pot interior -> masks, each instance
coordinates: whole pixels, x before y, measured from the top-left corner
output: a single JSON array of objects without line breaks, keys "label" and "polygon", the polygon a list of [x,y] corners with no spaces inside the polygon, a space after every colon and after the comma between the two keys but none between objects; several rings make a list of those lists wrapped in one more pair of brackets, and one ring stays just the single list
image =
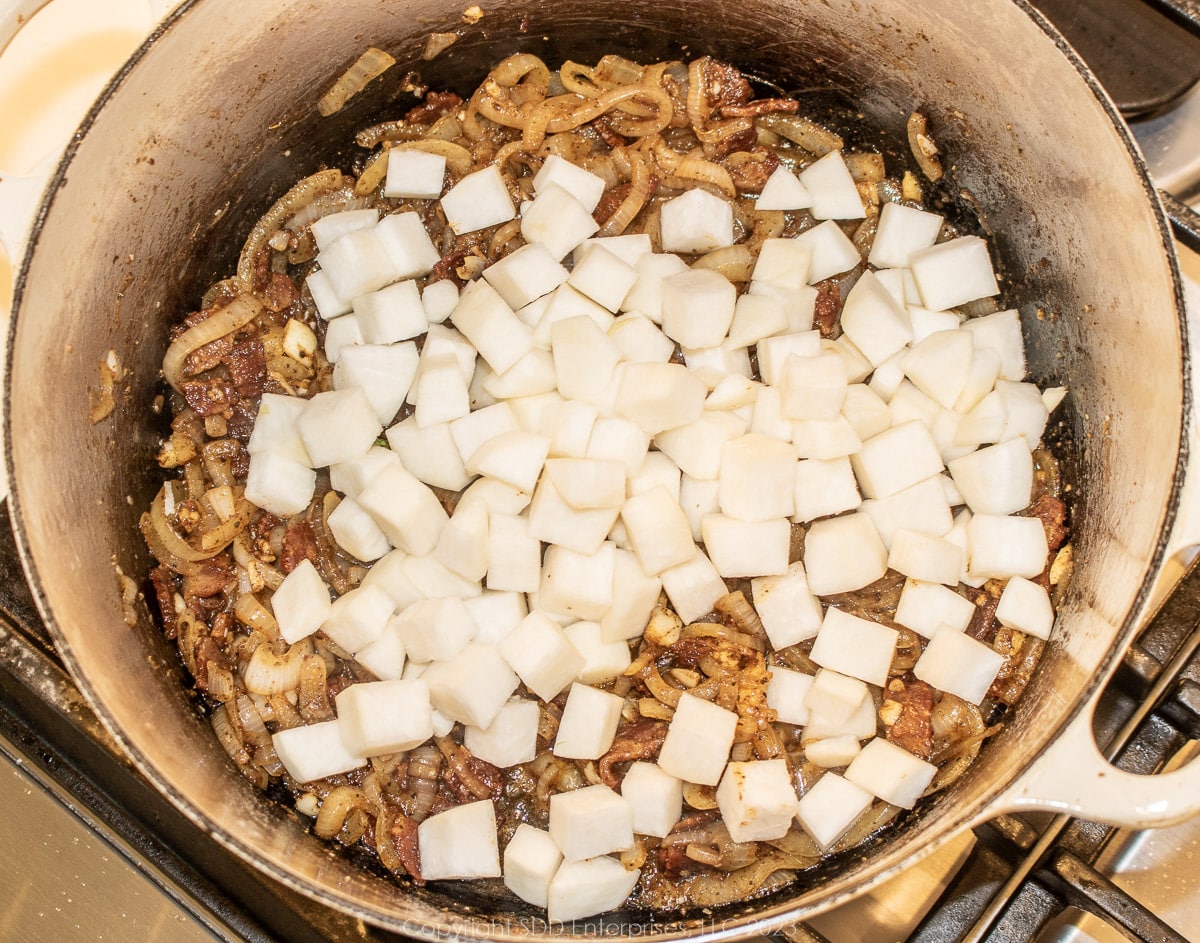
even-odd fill
[{"label": "pot interior", "polygon": [[[217,838],[295,888],[393,930],[431,937],[434,928],[495,939],[550,931],[532,909],[476,886],[400,887],[308,835],[300,819],[261,797],[234,769],[186,694],[177,655],[140,604],[135,627],[123,620],[116,569],[140,582],[151,564],[136,523],[160,483],[153,462],[165,421],[154,412],[167,330],[212,281],[232,271],[249,226],[291,182],[325,165],[348,167],[355,129],[408,110],[413,84],[469,93],[496,60],[522,49],[556,64],[617,53],[642,61],[713,54],[785,93],[803,93],[861,144],[904,160],[904,121],[913,109],[926,114],[951,172],[936,207],[988,234],[1004,275],[1004,299],[1023,314],[1032,380],[1070,389],[1055,425],[1071,486],[1076,569],[1054,642],[1012,720],[963,779],[895,831],[763,900],[704,916],[624,914],[574,932],[735,933],[782,925],[855,893],[984,815],[988,804],[1049,742],[1111,666],[1141,611],[1177,486],[1186,395],[1179,291],[1168,237],[1128,138],[1072,61],[1024,7],[1001,0],[974,3],[861,0],[630,3],[626,0],[530,4],[498,0],[470,25],[460,4],[436,0],[362,0],[349,4],[284,0],[264,8],[230,0],[187,2],[139,53],[92,115],[60,172],[17,286],[7,408],[13,517],[32,587],[70,671],[142,771]],[[314,101],[368,44],[389,50],[399,64],[333,118],[318,117]],[[111,416],[92,424],[88,411],[111,349],[125,371]],[[461,39],[430,62],[420,58],[427,33],[452,31]]]}]

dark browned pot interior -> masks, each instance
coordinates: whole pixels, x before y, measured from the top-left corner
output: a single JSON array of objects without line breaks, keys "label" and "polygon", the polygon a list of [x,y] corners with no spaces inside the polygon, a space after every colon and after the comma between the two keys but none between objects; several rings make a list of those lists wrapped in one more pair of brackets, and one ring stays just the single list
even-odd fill
[{"label": "dark browned pot interior", "polygon": [[[1080,707],[1123,646],[1141,610],[1173,511],[1186,406],[1180,294],[1169,238],[1129,138],[1082,72],[1025,7],[1003,0],[910,2],[885,0],[525,3],[486,3],[481,21],[465,23],[462,5],[441,0],[285,0],[267,5],[228,0],[196,0],[185,5],[136,57],[91,116],[57,179],[18,283],[7,414],[14,521],[35,595],[78,683],[144,773],[219,840],[292,886],[376,923],[415,935],[460,934],[498,938],[625,931],[661,935],[736,935],[785,924],[861,890],[980,818]],[[122,619],[116,568],[140,581],[150,564],[135,523],[160,482],[153,463],[163,422],[152,411],[168,325],[195,305],[206,284],[231,271],[250,224],[292,181],[326,164],[350,168],[353,129],[406,111],[413,83],[468,92],[500,58],[519,49],[537,53],[553,65],[615,53],[644,61],[709,54],[733,62],[771,88],[807,97],[859,146],[878,147],[903,160],[903,123],[912,109],[927,115],[952,173],[937,194],[940,209],[987,232],[1006,278],[1005,299],[1023,313],[1032,379],[1070,388],[1055,425],[1072,485],[1076,569],[1054,644],[1014,718],[964,779],[890,833],[768,897],[712,915],[617,914],[605,924],[548,929],[535,911],[501,894],[469,885],[414,887],[396,883],[310,837],[301,818],[262,798],[234,769],[188,697],[177,657],[142,608],[135,628]],[[342,112],[325,120],[313,110],[317,96],[371,43],[394,53],[400,63]],[[93,426],[88,403],[110,349],[127,371],[112,415]],[[461,39],[431,62],[421,61],[425,36],[453,30]]]}]

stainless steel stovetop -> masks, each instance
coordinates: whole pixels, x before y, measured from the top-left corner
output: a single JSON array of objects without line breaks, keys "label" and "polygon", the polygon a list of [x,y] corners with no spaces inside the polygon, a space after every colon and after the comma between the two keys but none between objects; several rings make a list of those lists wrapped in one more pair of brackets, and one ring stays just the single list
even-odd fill
[{"label": "stainless steel stovetop", "polygon": [[[312,903],[263,877],[213,843],[140,779],[96,721],[62,668],[26,590],[6,519],[0,519],[0,849],[0,941],[229,941],[233,943],[396,943],[400,939]],[[1171,829],[1128,833],[1076,819],[1003,816],[947,845],[934,856],[863,898],[793,929],[791,940],[839,943],[1059,941],[1200,940],[1200,819]],[[1160,17],[1153,9],[1171,2],[1175,16],[1200,22],[1195,0],[1043,0],[1039,5],[1071,38],[1127,113],[1157,183],[1183,201],[1200,204],[1200,42]],[[34,167],[70,129],[164,4],[164,0],[56,0],[0,59],[0,169],[18,173]],[[1135,643],[1097,712],[1097,738],[1124,767],[1147,773],[1178,765],[1200,751],[1200,569],[1186,557],[1171,560],[1160,579],[1159,592],[1181,587]],[[1193,320],[1193,355],[1200,354],[1200,255],[1180,249]],[[0,310],[7,302],[6,270],[0,264]]]}]

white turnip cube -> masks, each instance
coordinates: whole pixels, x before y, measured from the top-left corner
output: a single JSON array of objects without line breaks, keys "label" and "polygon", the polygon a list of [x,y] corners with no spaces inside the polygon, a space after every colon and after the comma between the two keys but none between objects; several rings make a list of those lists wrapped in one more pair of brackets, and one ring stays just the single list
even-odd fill
[{"label": "white turnip cube", "polygon": [[551,186],[557,186],[573,194],[589,213],[593,211],[604,191],[606,184],[603,178],[556,154],[549,154],[533,178],[534,193],[539,194]]},{"label": "white turnip cube", "polygon": [[245,448],[252,455],[261,451],[272,451],[306,467],[312,467],[312,461],[299,434],[296,423],[308,400],[298,397],[270,393],[263,393],[256,416],[253,430]]},{"label": "white turnip cube", "polygon": [[[469,382],[475,372],[478,352],[471,342],[455,328],[439,324],[431,324],[421,351],[423,365],[428,358],[450,355],[457,363],[464,380]],[[414,404],[416,399],[410,399]]]},{"label": "white turnip cube", "polygon": [[573,645],[562,629],[541,610],[533,610],[497,643],[498,650],[529,690],[545,701],[551,701],[575,680],[586,659]]},{"label": "white turnip cube", "polygon": [[392,276],[394,280],[415,278],[429,273],[441,258],[425,228],[420,215],[415,212],[406,211],[384,216],[376,226],[375,232],[387,255],[392,268]]},{"label": "white turnip cube", "polygon": [[822,769],[830,769],[847,766],[863,750],[859,741],[854,735],[844,734],[804,743],[805,760]]},{"label": "white turnip cube", "polygon": [[318,258],[320,269],[327,277],[329,286],[338,298],[348,300],[379,289],[400,277],[390,259],[376,227],[352,230],[341,235],[320,252]]},{"label": "white turnip cube", "polygon": [[637,834],[665,837],[679,820],[682,808],[682,783],[679,779],[664,772],[656,763],[637,761],[631,764],[621,783],[621,793],[632,809],[633,831]]},{"label": "white turnip cube", "polygon": [[293,779],[301,783],[316,781],[364,766],[368,761],[366,757],[351,753],[344,745],[338,719],[280,730],[272,736],[272,743],[278,757]]},{"label": "white turnip cube", "polygon": [[753,280],[747,290],[748,295],[768,298],[780,307],[787,322],[787,330],[793,332],[812,330],[818,293],[816,289],[808,286],[793,288],[783,283],[774,281]]},{"label": "white turnip cube", "polygon": [[616,545],[605,541],[593,553],[582,553],[560,545],[553,545],[547,548],[543,560],[541,581],[539,587],[539,603],[548,613],[577,619],[599,620],[606,613],[611,604]]},{"label": "white turnip cube", "polygon": [[946,627],[955,631],[964,631],[975,613],[975,606],[970,600],[946,586],[909,579],[902,590],[895,614],[895,621],[929,639],[939,628]]},{"label": "white turnip cube", "polygon": [[846,296],[842,311],[841,322],[844,333],[874,366],[879,366],[910,343],[914,337],[907,313],[898,304],[873,272],[867,270],[858,280]]},{"label": "white turnip cube", "polygon": [[870,690],[863,681],[826,668],[820,668],[816,674],[805,696],[805,705],[812,715],[818,715],[828,722],[839,723],[850,719],[861,707],[864,700],[871,697]]},{"label": "white turnip cube", "polygon": [[447,568],[467,580],[479,581],[484,578],[487,568],[487,544],[489,528],[489,518],[487,510],[480,502],[470,502],[464,507],[457,507],[442,530],[432,555]]},{"label": "white turnip cube", "polygon": [[282,581],[271,597],[271,607],[279,627],[281,637],[291,645],[314,633],[329,616],[332,604],[328,588],[310,560],[304,557]]},{"label": "white turnip cube", "polygon": [[655,576],[665,570],[688,561],[697,551],[687,519],[681,507],[662,485],[627,499],[619,512],[633,549],[645,572]]},{"label": "white turnip cube", "polygon": [[703,253],[734,243],[732,206],[728,201],[697,187],[661,205],[661,240],[663,252],[688,254]]},{"label": "white turnip cube", "polygon": [[920,292],[924,306],[936,312],[960,306],[970,301],[993,296],[999,293],[986,241],[979,236],[961,236],[911,253],[909,260],[909,267]]},{"label": "white turnip cube", "polygon": [[884,204],[879,217],[878,226],[867,261],[877,268],[902,268],[908,265],[910,256],[913,252],[934,245],[944,219],[939,215],[902,204],[888,202]]},{"label": "white turnip cube", "polygon": [[797,462],[794,497],[795,508],[792,520],[803,523],[857,508],[862,501],[849,458],[841,457],[827,460],[815,459],[805,459]]},{"label": "white turnip cube", "polygon": [[747,522],[720,514],[708,514],[701,520],[702,541],[710,559],[720,575],[726,578],[782,575],[787,573],[791,534],[791,525],[785,517],[764,521]]},{"label": "white turnip cube", "polygon": [[661,290],[662,282],[665,278],[688,270],[687,264],[678,256],[667,253],[653,253],[638,259],[634,264],[637,279],[625,298],[621,307],[623,311],[640,313],[656,323],[661,323]]},{"label": "white turnip cube", "polygon": [[426,599],[442,597],[453,597],[464,599],[479,595],[483,589],[477,581],[466,579],[437,560],[431,553],[427,555],[410,555],[404,558],[402,569],[407,577],[416,587],[421,598]]},{"label": "white turnip cube", "polygon": [[748,348],[744,346],[737,347],[726,343],[719,346],[700,349],[688,348],[683,350],[684,364],[710,390],[714,388],[727,376],[734,375],[750,379],[754,375]]},{"label": "white turnip cube", "polygon": [[707,556],[699,550],[687,561],[659,573],[664,590],[672,606],[686,624],[695,621],[711,611],[717,600],[727,593],[728,588]]},{"label": "white turnip cube", "polygon": [[550,183],[540,189],[533,201],[523,205],[521,217],[521,232],[528,243],[544,244],[555,259],[561,260],[577,246],[597,231],[599,226],[593,218],[589,209],[571,192],[556,183]]},{"label": "white turnip cube", "polygon": [[1000,359],[1000,378],[1012,381],[1021,381],[1025,379],[1026,367],[1023,338],[1018,310],[1007,309],[986,315],[968,319],[962,323],[962,328],[971,333],[976,347],[995,351]]},{"label": "white turnip cube", "polygon": [[388,152],[387,174],[382,195],[391,198],[434,199],[441,195],[444,183],[446,156],[414,149],[394,148]]},{"label": "white turnip cube", "polygon": [[431,353],[428,342],[422,352],[418,374],[410,394],[415,406],[415,422],[422,428],[452,421],[468,414],[470,410],[469,380],[464,375],[457,357],[449,352]]},{"label": "white turnip cube", "polygon": [[558,389],[565,398],[600,404],[606,402],[612,395],[614,373],[621,358],[620,352],[604,330],[587,316],[577,316],[556,321],[551,328],[551,347],[555,369]]},{"label": "white turnip cube", "polygon": [[794,513],[795,453],[788,444],[767,436],[752,433],[724,443],[719,479],[719,499],[722,512],[731,517],[746,521],[761,521],[790,516]]},{"label": "white turnip cube", "polygon": [[316,484],[316,474],[313,469],[271,449],[267,449],[251,454],[244,494],[245,498],[258,507],[273,514],[286,518],[304,511],[312,500]]},{"label": "white turnip cube", "polygon": [[[591,319],[601,331],[608,333],[615,319],[611,312],[568,284],[563,284],[546,297],[544,310],[538,318],[534,327],[534,341],[537,346],[550,349],[553,343],[552,332],[554,325],[560,321],[578,317],[586,317]],[[535,311],[539,302],[521,309],[523,318]]]},{"label": "white turnip cube", "polygon": [[450,423],[450,432],[458,452],[464,461],[469,460],[480,446],[499,435],[520,430],[520,426],[514,413],[507,403],[499,403],[474,410],[469,414]]},{"label": "white turnip cube", "polygon": [[390,344],[414,338],[427,331],[428,322],[416,281],[410,279],[398,282],[371,293],[353,299],[354,313],[364,342],[368,344]]},{"label": "white turnip cube", "polygon": [[852,381],[847,387],[845,400],[842,409],[843,416],[862,440],[868,439],[886,430],[892,424],[892,417],[887,403],[870,386]]},{"label": "white turnip cube", "polygon": [[632,810],[629,801],[606,785],[598,784],[550,796],[549,832],[567,862],[576,861],[627,849],[633,845]]},{"label": "white turnip cube", "polygon": [[811,459],[830,460],[854,455],[862,448],[862,441],[851,425],[843,416],[840,415],[831,420],[801,420],[793,422],[791,426],[791,437],[796,457],[800,459]]},{"label": "white turnip cube", "polygon": [[755,205],[759,211],[775,210],[791,210],[804,209],[812,206],[813,198],[798,177],[785,167],[781,165],[774,170],[763,186]]},{"label": "white turnip cube", "polygon": [[675,344],[660,329],[656,324],[644,315],[635,313],[628,313],[617,317],[609,328],[608,335],[619,351],[624,362],[631,363],[666,363],[674,356]]},{"label": "white turnip cube", "polygon": [[[712,269],[694,268],[664,279],[661,288],[661,312],[663,333],[687,349],[700,349],[718,346],[723,342],[732,322],[737,296],[736,287],[722,275]],[[690,193],[701,194],[705,192],[697,190]]]},{"label": "white turnip cube", "polygon": [[497,643],[516,627],[529,612],[524,594],[508,591],[486,590],[479,595],[463,600],[477,627],[476,636],[477,641],[493,644]]},{"label": "white turnip cube", "polygon": [[721,468],[722,450],[727,441],[741,436],[745,431],[744,426],[738,421],[729,422],[728,414],[704,412],[699,419],[658,433],[653,441],[661,453],[667,457],[684,473],[695,479],[714,480],[719,478]]},{"label": "white turnip cube", "polygon": [[360,457],[372,446],[382,431],[382,425],[366,393],[360,389],[352,387],[347,389],[322,392],[309,399],[305,407],[296,419],[296,428],[315,467],[322,467]]},{"label": "white turnip cube", "polygon": [[1043,639],[1048,639],[1052,630],[1054,617],[1053,607],[1045,587],[1022,577],[1014,577],[1006,583],[996,607],[996,618],[1003,626]]},{"label": "white turnip cube", "polygon": [[333,601],[329,616],[320,628],[325,635],[346,651],[353,654],[377,639],[394,612],[394,603],[389,595],[376,586],[358,586]]},{"label": "white turnip cube", "polygon": [[640,876],[640,869],[628,869],[617,859],[606,855],[580,861],[564,861],[555,874],[548,889],[547,918],[553,925],[563,924],[615,909],[621,905],[633,890]]},{"label": "white turnip cube", "polygon": [[454,491],[460,490],[468,484],[470,479],[452,437],[450,424],[446,422],[434,423],[423,427],[418,425],[415,417],[411,416],[387,429],[386,436],[393,453],[410,473],[426,484]]},{"label": "white turnip cube", "polygon": [[548,544],[555,544],[584,555],[596,553],[609,535],[619,512],[620,507],[585,509],[573,508],[565,502],[550,477],[544,477],[537,486],[528,514],[528,529],[531,536]]},{"label": "white turnip cube", "polygon": [[390,680],[356,683],[345,688],[337,695],[336,704],[343,742],[351,753],[370,757],[409,750],[429,739],[433,734],[428,687],[422,679],[412,680]]},{"label": "white turnip cube", "polygon": [[357,458],[330,466],[330,483],[332,488],[351,498],[356,498],[362,491],[384,467],[402,462],[400,456],[390,449],[381,445],[376,445]]},{"label": "white turnip cube", "polygon": [[[971,361],[966,383],[953,407],[956,412],[965,413],[973,409],[992,391],[999,376],[1001,365],[1000,356],[996,351],[989,348],[973,347]],[[965,334],[968,332],[958,331]]]},{"label": "white turnip cube", "polygon": [[938,768],[884,738],[873,738],[852,761],[844,774],[846,779],[891,804],[910,810],[931,782]]},{"label": "white turnip cube", "polygon": [[501,876],[500,857],[495,809],[491,798],[453,807],[426,819],[417,826],[422,875],[427,880],[488,878]]},{"label": "white turnip cube", "polygon": [[480,478],[475,481],[460,495],[458,504],[460,508],[464,502],[481,501],[492,515],[518,515],[529,505],[531,497],[529,493],[518,490],[509,485],[486,478]]},{"label": "white turnip cube", "polygon": [[1005,413],[1005,424],[999,438],[1002,441],[1021,436],[1031,451],[1038,445],[1048,417],[1048,412],[1037,385],[1027,382],[1017,382],[1001,379],[996,382],[995,392],[1002,400]]},{"label": "white turnip cube", "polygon": [[318,251],[323,251],[342,236],[353,231],[373,228],[378,221],[379,215],[377,209],[359,209],[357,210],[346,210],[328,214],[312,222],[310,229]]},{"label": "white turnip cube", "polygon": [[377,522],[394,546],[418,555],[427,554],[435,548],[442,529],[448,520],[448,515],[435,494],[429,487],[399,465],[390,465],[379,472],[359,496],[358,502]]},{"label": "white turnip cube", "polygon": [[800,171],[799,178],[813,200],[810,211],[814,218],[823,220],[860,219],[867,215],[856,185],[839,150],[832,150]]},{"label": "white turnip cube", "polygon": [[703,383],[679,363],[624,363],[617,374],[618,384],[614,406],[618,415],[634,423],[649,436],[697,420],[702,412],[707,391]]},{"label": "white turnip cube", "polygon": [[426,285],[421,294],[421,301],[429,324],[440,324],[447,319],[457,304],[459,297],[459,289],[448,277]]},{"label": "white turnip cube", "polygon": [[574,261],[578,262],[594,245],[602,246],[628,264],[635,267],[642,258],[654,254],[652,243],[648,234],[644,233],[607,237],[592,237],[580,244],[575,251]]},{"label": "white turnip cube", "polygon": [[951,331],[938,331],[918,342],[908,351],[903,362],[905,373],[918,389],[946,409],[953,409],[965,389],[970,373],[973,356],[973,342],[970,334],[955,330]]},{"label": "white turnip cube", "polygon": [[532,492],[540,476],[550,445],[550,440],[545,436],[517,430],[504,433],[489,439],[475,450],[465,464],[468,473],[483,475],[510,485],[522,491]]},{"label": "white turnip cube", "polygon": [[571,759],[597,759],[610,749],[620,720],[623,699],[617,695],[575,681],[570,687],[552,750],[555,756]]},{"label": "white turnip cube", "polygon": [[571,507],[577,510],[618,507],[624,502],[626,477],[623,465],[615,460],[569,458],[553,458],[545,461],[545,473],[563,500]]},{"label": "white turnip cube", "polygon": [[953,518],[945,488],[942,484],[943,476],[934,475],[886,498],[865,500],[861,506],[861,511],[871,519],[885,547],[890,549],[896,533],[901,530],[913,530],[939,537],[947,536],[953,522]]},{"label": "white turnip cube", "polygon": [[515,217],[516,211],[498,166],[493,164],[467,175],[442,196],[441,205],[451,229],[459,235],[507,222]]},{"label": "white turnip cube", "polygon": [[826,772],[799,801],[797,817],[802,826],[823,850],[828,850],[859,816],[869,808],[873,799],[871,793],[832,772]]},{"label": "white turnip cube", "polygon": [[944,466],[937,448],[928,430],[921,422],[913,420],[891,428],[863,442],[862,448],[850,459],[863,493],[869,498],[883,498],[901,491],[942,471]]},{"label": "white turnip cube", "polygon": [[635,268],[600,244],[594,242],[578,255],[568,281],[572,286],[611,312],[618,312],[626,295],[636,282],[637,276]]},{"label": "white turnip cube", "polygon": [[897,630],[850,614],[834,607],[829,607],[811,652],[812,660],[819,665],[871,684],[881,686],[886,683],[898,636]]},{"label": "white turnip cube", "polygon": [[705,515],[720,512],[719,495],[719,484],[717,480],[698,479],[683,474],[680,485],[679,502],[688,520],[693,537],[696,542],[701,542],[701,523]]},{"label": "white turnip cube", "polygon": [[731,375],[722,379],[705,400],[705,408],[710,411],[730,411],[742,414],[747,410],[753,411],[755,402],[762,385],[755,380],[736,375]]},{"label": "white turnip cube", "polygon": [[966,555],[962,548],[956,544],[939,537],[909,529],[900,529],[893,536],[889,552],[888,567],[912,579],[955,586],[965,565]]},{"label": "white turnip cube", "polygon": [[533,348],[533,335],[529,328],[521,322],[496,290],[487,281],[477,280],[464,289],[450,318],[454,325],[478,351],[496,373],[502,373]]},{"label": "white turnip cube", "polygon": [[807,724],[809,719],[809,710],[805,699],[814,681],[814,676],[794,670],[772,665],[770,681],[767,686],[767,706],[776,711],[777,720],[784,723],[799,725]]},{"label": "white turnip cube", "polygon": [[457,597],[433,597],[416,601],[401,611],[392,620],[404,644],[408,657],[414,661],[425,662],[449,659],[459,653],[476,634],[476,626],[462,599]]},{"label": "white turnip cube", "polygon": [[328,516],[327,523],[330,532],[340,547],[359,560],[366,562],[377,560],[392,549],[386,535],[373,519],[353,498],[345,497]]},{"label": "white turnip cube", "polygon": [[821,606],[810,587],[803,561],[792,562],[784,576],[760,576],[751,581],[753,602],[773,648],[779,650],[816,636],[824,617]]},{"label": "white turnip cube", "polygon": [[482,276],[500,295],[511,308],[517,309],[552,291],[568,279],[571,273],[540,244],[530,243],[519,248],[484,269]]},{"label": "white turnip cube", "polygon": [[332,325],[344,320],[352,309],[351,299],[341,297],[334,287],[328,273],[319,269],[310,273],[305,279],[305,283],[321,318]]},{"label": "white turnip cube", "polygon": [[494,513],[489,516],[487,551],[488,565],[486,583],[488,589],[501,591],[534,592],[539,586],[541,575],[541,545],[538,539],[531,535],[528,518],[514,514]]},{"label": "white turnip cube", "polygon": [[838,274],[848,271],[861,264],[862,258],[857,248],[834,220],[827,220],[799,234],[794,238],[810,252],[811,260],[808,282],[812,285]]},{"label": "white turnip cube", "polygon": [[404,550],[393,550],[372,565],[363,578],[360,587],[374,586],[380,589],[393,600],[393,609],[402,608],[425,596],[413,583],[408,566],[409,556]]},{"label": "white turnip cube", "polygon": [[500,374],[492,374],[484,379],[482,383],[483,390],[496,400],[507,400],[523,397],[528,397],[551,392],[557,389],[557,377],[552,356],[548,351],[536,347],[516,362],[512,367]]},{"label": "white turnip cube", "polygon": [[632,551],[618,549],[614,553],[612,603],[609,609],[600,619],[601,637],[606,641],[624,641],[641,635],[658,600],[662,586],[661,580],[646,574]]},{"label": "white turnip cube", "polygon": [[795,420],[831,420],[839,414],[844,404],[847,387],[846,374],[839,356],[831,352],[823,352],[812,357],[790,356],[784,362],[782,372],[778,379],[781,399],[781,413],[784,418]]},{"label": "white turnip cube", "polygon": [[817,596],[831,595],[861,588],[882,577],[887,569],[887,549],[870,517],[861,510],[844,515],[815,521],[806,533],[804,562],[810,589]]},{"label": "white turnip cube", "polygon": [[966,634],[943,627],[934,634],[913,668],[914,676],[938,689],[948,692],[971,703],[980,704],[1007,658],[989,646]]},{"label": "white turnip cube", "polygon": [[519,680],[495,646],[473,641],[452,658],[432,663],[420,676],[428,683],[432,706],[452,720],[484,728],[489,726],[518,686]]},{"label": "white turnip cube", "polygon": [[729,763],[715,792],[715,797],[722,816],[734,842],[767,841],[783,837],[788,831],[798,807],[798,799],[786,759],[769,759],[753,761]]},{"label": "white turnip cube", "polygon": [[735,303],[734,315],[728,331],[729,342],[741,346],[756,344],[762,340],[789,330],[789,321],[783,305],[773,296],[751,293],[740,294]]},{"label": "white turnip cube", "polygon": [[920,306],[919,293],[914,301],[908,301],[906,292],[910,277],[907,269],[892,269],[876,272],[882,281],[890,279],[888,283],[898,301],[906,304],[914,334],[914,345],[934,333],[941,331],[955,331],[962,323],[962,317],[955,311],[934,312]]},{"label": "white turnip cube", "polygon": [[536,701],[525,699],[512,699],[504,704],[488,728],[467,726],[464,731],[464,744],[473,755],[502,769],[533,760],[536,754],[536,744],[540,709]]},{"label": "white turnip cube", "polygon": [[1043,526],[1039,518],[994,515],[990,514],[974,514],[967,524],[968,571],[973,577],[1004,579],[1016,576],[1031,578],[1038,576],[1045,568],[1049,551]]},{"label": "white turnip cube", "polygon": [[866,740],[877,734],[878,721],[874,699],[868,697],[847,717],[834,719],[810,708],[809,720],[803,729],[802,740],[805,744],[841,737],[851,737],[857,740]]},{"label": "white turnip cube", "polygon": [[667,773],[687,782],[715,786],[719,782],[727,762],[737,723],[737,715],[709,701],[684,693],[680,699],[659,755],[659,766]]},{"label": "white turnip cube", "polygon": [[355,660],[380,680],[398,680],[403,677],[407,658],[394,616],[386,625],[378,638],[354,654]]},{"label": "white turnip cube", "polygon": [[405,401],[418,369],[419,355],[414,342],[377,345],[373,344],[356,345],[346,349],[333,369],[332,381],[335,390],[358,388],[364,392],[381,426],[390,423]]},{"label": "white turnip cube", "polygon": [[527,823],[520,823],[503,852],[504,884],[517,896],[528,903],[543,908],[547,906],[550,883],[562,861],[562,853],[547,831],[535,827]]},{"label": "white turnip cube", "polygon": [[784,363],[792,356],[818,356],[821,352],[821,341],[818,331],[806,330],[764,338],[757,346],[760,373],[764,383],[772,385],[778,384],[782,378]]},{"label": "white turnip cube", "polygon": [[1029,505],[1033,480],[1033,460],[1028,444],[1022,436],[952,459],[947,465],[955,484],[968,506],[976,513],[1003,515],[1014,513]]},{"label": "white turnip cube", "polygon": [[592,621],[580,621],[567,626],[564,631],[571,642],[584,658],[584,666],[579,670],[576,680],[589,684],[602,684],[619,677],[632,662],[628,643],[624,641],[606,641],[603,637],[600,623]]}]

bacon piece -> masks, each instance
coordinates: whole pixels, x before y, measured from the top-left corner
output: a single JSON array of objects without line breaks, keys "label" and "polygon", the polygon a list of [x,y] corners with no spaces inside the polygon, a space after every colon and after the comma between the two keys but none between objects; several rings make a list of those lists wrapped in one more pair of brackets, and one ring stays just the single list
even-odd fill
[{"label": "bacon piece", "polygon": [[825,280],[817,284],[817,296],[815,302],[813,324],[819,330],[821,338],[833,338],[837,329],[839,316],[842,306],[842,299],[839,285],[831,280]]},{"label": "bacon piece", "polygon": [[[934,700],[934,688],[927,683],[913,678],[901,679],[897,678],[889,683],[885,692],[881,713],[885,718],[887,739],[918,757],[928,760],[933,751],[933,739],[931,717]],[[891,723],[887,724],[892,712],[897,710],[889,707],[889,701],[897,704],[899,709]]]},{"label": "bacon piece", "polygon": [[720,116],[725,118],[742,117],[754,117],[774,113],[797,113],[800,103],[794,99],[778,99],[759,99],[744,103],[722,105],[717,109]]},{"label": "bacon piece", "polygon": [[240,397],[251,397],[260,396],[263,392],[267,376],[265,353],[261,338],[255,336],[237,342],[224,360],[229,372],[234,387]]},{"label": "bacon piece", "polygon": [[288,308],[296,301],[299,296],[294,281],[284,272],[272,272],[263,289],[260,296],[264,301],[268,309],[274,312],[278,312]]},{"label": "bacon piece", "polygon": [[232,407],[237,398],[236,392],[228,379],[220,377],[213,377],[205,380],[186,381],[182,385],[182,391],[186,401],[198,415],[203,417],[232,414]]},{"label": "bacon piece", "polygon": [[1060,498],[1047,494],[1043,494],[1036,499],[1025,512],[1029,516],[1037,517],[1041,520],[1046,534],[1047,543],[1050,550],[1057,550],[1066,539],[1069,529],[1066,525],[1066,505]]},{"label": "bacon piece", "polygon": [[748,81],[740,71],[734,66],[706,56],[700,61],[701,73],[707,104],[714,111],[745,104],[753,98],[753,91]]},{"label": "bacon piece", "polygon": [[461,97],[452,92],[428,91],[422,104],[414,107],[404,116],[406,121],[416,124],[432,124],[445,115],[453,113],[462,103]]},{"label": "bacon piece", "polygon": [[164,566],[160,565],[150,571],[149,575],[154,598],[159,610],[166,638],[175,639],[178,635],[178,621],[174,603],[175,589],[175,582],[174,573]]},{"label": "bacon piece", "polygon": [[425,882],[422,875],[418,839],[418,823],[402,813],[397,813],[396,819],[389,828],[389,836],[397,857],[415,883],[422,886]]},{"label": "bacon piece", "polygon": [[781,163],[777,156],[760,148],[754,148],[749,152],[756,155],[756,159],[744,161],[735,165],[725,165],[737,190],[744,193],[760,193],[768,180]]},{"label": "bacon piece", "polygon": [[1005,655],[1007,660],[1002,666],[988,692],[988,696],[1010,707],[1019,699],[1029,681],[1045,647],[1045,642],[1034,636],[1030,636],[1000,625],[991,644],[994,650]]},{"label": "bacon piece", "polygon": [[226,335],[196,349],[185,359],[183,371],[185,376],[193,376],[207,371],[217,366],[233,350],[234,342],[231,335]]},{"label": "bacon piece", "polygon": [[667,724],[662,721],[644,719],[631,724],[618,731],[610,749],[598,762],[597,770],[600,777],[606,784],[615,789],[621,781],[613,769],[613,764],[649,758],[656,755],[660,749],[667,732]]},{"label": "bacon piece", "polygon": [[288,527],[284,535],[279,560],[280,569],[285,573],[289,573],[306,558],[316,566],[319,560],[319,550],[311,525],[307,522],[298,522]]}]

